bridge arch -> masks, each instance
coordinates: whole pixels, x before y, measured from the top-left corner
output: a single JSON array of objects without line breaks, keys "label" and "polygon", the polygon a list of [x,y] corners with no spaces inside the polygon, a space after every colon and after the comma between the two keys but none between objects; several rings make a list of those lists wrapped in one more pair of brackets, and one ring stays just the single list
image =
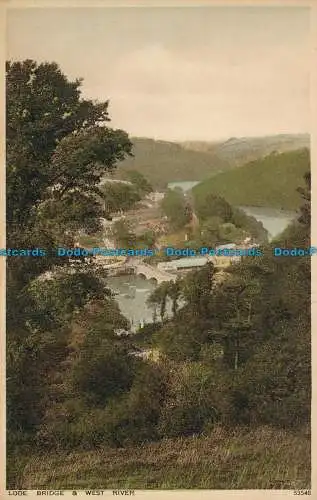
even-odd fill
[{"label": "bridge arch", "polygon": [[146,280],[147,278],[145,274],[143,273],[138,273],[137,276],[138,276],[142,279]]},{"label": "bridge arch", "polygon": [[158,282],[157,278],[153,277],[152,276],[149,280],[150,282],[157,285],[158,283]]}]

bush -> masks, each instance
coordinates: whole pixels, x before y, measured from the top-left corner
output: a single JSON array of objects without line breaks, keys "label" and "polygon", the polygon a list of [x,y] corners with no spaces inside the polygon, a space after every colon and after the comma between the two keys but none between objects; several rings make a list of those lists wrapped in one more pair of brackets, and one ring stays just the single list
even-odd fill
[{"label": "bush", "polygon": [[50,424],[43,426],[37,437],[38,444],[47,448],[74,449],[74,448],[91,449],[97,446],[122,447],[155,440],[159,437],[157,427],[162,405],[164,401],[167,388],[167,375],[162,367],[148,363],[142,363],[137,371],[130,391],[120,396],[117,395],[108,400],[107,406],[103,408],[92,407],[80,400],[70,400],[64,403],[57,411],[59,415],[52,419]]},{"label": "bush", "polygon": [[206,367],[199,363],[190,363],[175,367],[172,374],[169,387],[169,393],[163,408],[159,424],[159,431],[161,436],[172,437],[193,435],[201,433],[206,425],[218,421],[220,417],[217,400],[218,398],[217,394],[219,390],[214,381],[214,374],[210,368]]},{"label": "bush", "polygon": [[81,357],[74,367],[73,374],[73,383],[75,388],[90,401],[94,404],[101,405],[105,404],[110,398],[128,391],[132,386],[135,368],[139,361],[129,355],[123,350],[105,343],[104,347],[99,346],[94,350],[89,350],[86,352],[82,352]]},{"label": "bush", "polygon": [[186,325],[171,323],[169,323],[155,334],[155,339],[161,351],[171,359],[177,361],[196,360],[198,359],[201,347],[200,346],[196,339],[196,332]]},{"label": "bush", "polygon": [[111,430],[110,431],[112,443],[118,446],[125,446],[158,439],[159,436],[157,428],[162,406],[166,396],[168,376],[163,367],[145,362],[140,368],[136,375],[132,388],[126,398],[112,412]]},{"label": "bush", "polygon": [[56,420],[42,428],[37,437],[37,445],[46,449],[56,449],[64,450],[83,449],[88,450],[100,445],[112,444],[111,434],[109,431],[109,409],[94,408],[85,410],[73,420]]},{"label": "bush", "polygon": [[285,332],[278,332],[277,336],[264,343],[243,367],[234,373],[234,383],[225,390],[225,398],[228,403],[224,411],[226,420],[231,424],[272,425],[278,427],[293,429],[309,425],[310,421],[311,382],[310,363],[310,335],[309,326],[299,321],[289,325]]}]

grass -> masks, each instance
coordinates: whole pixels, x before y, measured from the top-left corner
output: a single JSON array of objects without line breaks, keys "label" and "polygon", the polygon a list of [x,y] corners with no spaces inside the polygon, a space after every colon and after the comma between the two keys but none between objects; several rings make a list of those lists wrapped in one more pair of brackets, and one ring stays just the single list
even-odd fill
[{"label": "grass", "polygon": [[26,460],[21,456],[21,469],[16,471],[16,480],[8,487],[24,489],[203,489],[305,489],[310,488],[310,439],[307,434],[291,433],[266,427],[253,430],[243,429],[232,431],[216,428],[206,436],[171,439],[124,449],[98,449],[84,452],[35,454]]}]

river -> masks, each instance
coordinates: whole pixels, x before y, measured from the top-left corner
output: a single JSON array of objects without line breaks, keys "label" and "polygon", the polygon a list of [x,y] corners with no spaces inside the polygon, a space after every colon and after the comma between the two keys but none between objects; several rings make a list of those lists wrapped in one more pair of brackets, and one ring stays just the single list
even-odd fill
[{"label": "river", "polygon": [[[157,286],[153,282],[134,275],[111,277],[107,278],[107,286],[116,294],[115,298],[119,306],[121,311],[130,322],[133,329],[138,328],[140,325],[153,322],[153,309],[148,306],[146,301],[151,293]],[[167,299],[166,309],[166,313],[169,317],[171,314],[171,301]],[[157,312],[157,318],[159,321],[159,309]]]},{"label": "river", "polygon": [[238,208],[240,208],[246,212],[247,214],[252,216],[262,223],[264,227],[268,231],[270,240],[277,236],[297,217],[297,213],[294,211],[289,211],[266,207],[239,206]]},{"label": "river", "polygon": [[174,181],[176,182],[172,182],[168,183],[167,187],[170,189],[173,189],[177,187],[182,189],[185,192],[190,190],[202,181]]},{"label": "river", "polygon": [[[265,228],[269,233],[269,238],[270,240],[282,232],[296,216],[296,211],[289,211],[266,207],[241,206],[237,207],[242,209],[249,215],[251,215],[261,222]],[[181,188],[185,192],[189,191],[201,181],[176,181],[168,183],[168,188],[173,189],[177,187]]]},{"label": "river", "polygon": [[[153,283],[138,276],[130,275],[129,276],[111,277],[107,279],[108,287],[117,293],[116,299],[122,312],[132,324],[136,328],[140,323],[153,321],[153,309],[149,308],[146,301],[150,294],[157,287]],[[282,232],[296,216],[296,212],[282,210],[265,207],[240,206],[247,214],[253,216],[262,223],[264,227],[268,230],[270,240]],[[170,182],[168,186],[172,188],[179,187],[186,191],[190,189],[200,181]],[[166,309],[170,313],[170,303]]]},{"label": "river", "polygon": [[138,326],[140,322],[152,322],[153,318],[153,310],[147,306],[146,301],[152,291],[155,289],[156,285],[150,281],[141,278],[141,277],[133,275],[126,275],[128,276],[107,277],[107,284],[111,290],[117,294],[115,298],[119,305],[120,309],[127,319],[131,322],[132,326]]}]

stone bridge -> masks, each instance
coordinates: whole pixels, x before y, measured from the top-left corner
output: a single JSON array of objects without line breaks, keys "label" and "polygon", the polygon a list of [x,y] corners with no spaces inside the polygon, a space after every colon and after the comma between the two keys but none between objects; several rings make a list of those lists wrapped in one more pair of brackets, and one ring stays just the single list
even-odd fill
[{"label": "stone bridge", "polygon": [[142,276],[149,280],[154,279],[158,284],[171,281],[175,282],[177,278],[176,275],[165,272],[160,270],[155,267],[149,265],[142,262],[136,262],[133,266],[136,275]]}]

